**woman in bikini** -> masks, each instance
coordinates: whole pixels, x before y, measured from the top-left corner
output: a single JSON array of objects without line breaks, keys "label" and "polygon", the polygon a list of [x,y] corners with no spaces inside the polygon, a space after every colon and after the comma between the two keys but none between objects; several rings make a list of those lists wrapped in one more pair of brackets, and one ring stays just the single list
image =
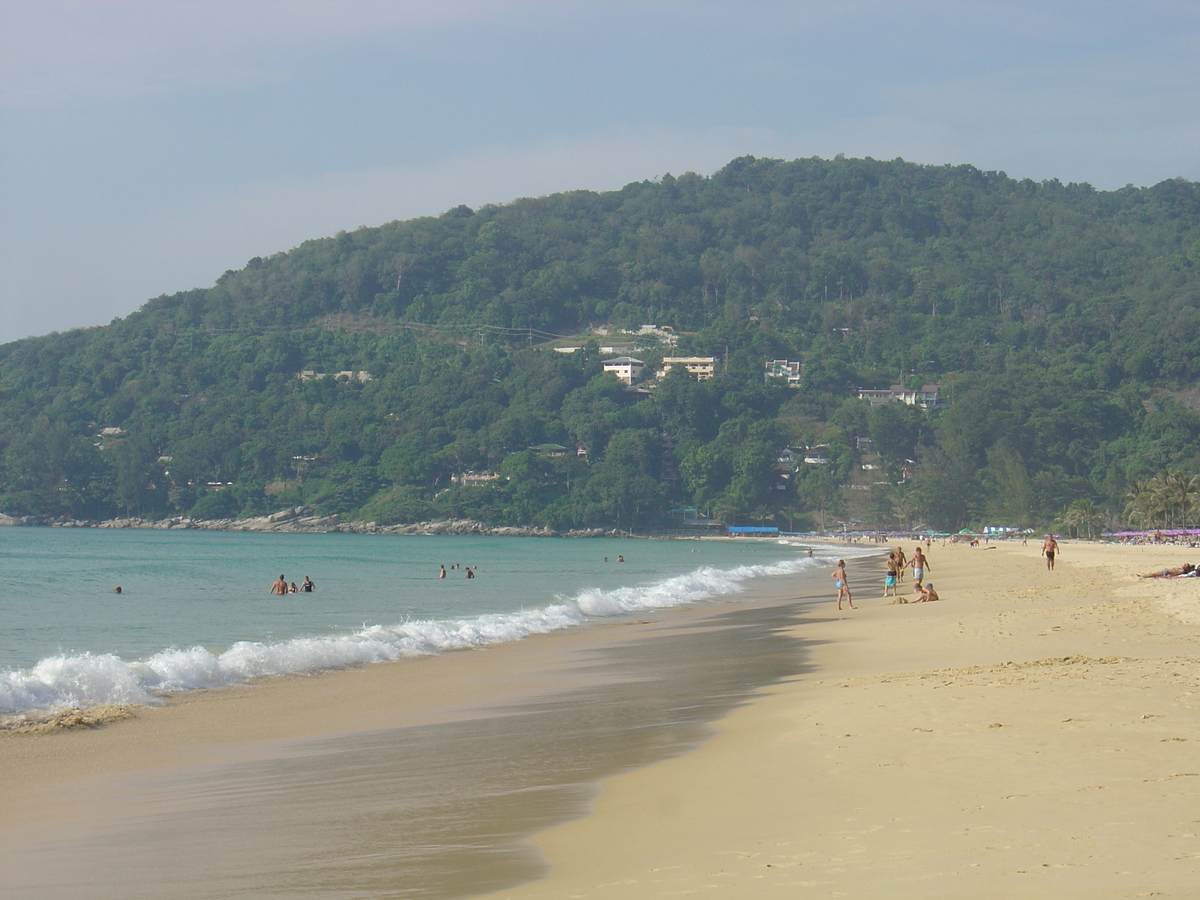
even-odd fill
[{"label": "woman in bikini", "polygon": [[842,610],[842,599],[844,595],[851,609],[856,608],[852,601],[852,597],[848,584],[848,580],[845,569],[845,560],[839,560],[837,568],[830,574],[835,580],[835,585],[837,589],[837,609]]}]

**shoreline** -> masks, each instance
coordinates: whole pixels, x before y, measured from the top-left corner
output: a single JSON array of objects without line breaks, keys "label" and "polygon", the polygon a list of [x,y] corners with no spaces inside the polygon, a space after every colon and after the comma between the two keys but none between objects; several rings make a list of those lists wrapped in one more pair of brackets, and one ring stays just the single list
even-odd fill
[{"label": "shoreline", "polygon": [[[0,736],[0,769],[5,772],[6,816],[0,830],[10,851],[0,873],[13,898],[59,895],[86,883],[89,897],[160,897],[165,884],[176,898],[213,896],[212,873],[220,870],[222,896],[287,895],[283,882],[309,897],[343,896],[352,884],[365,896],[467,897],[543,875],[547,866],[527,837],[585,812],[602,778],[695,748],[711,736],[711,722],[803,664],[799,644],[786,628],[795,613],[794,576],[773,576],[741,596],[701,606],[649,612],[632,621],[608,623],[472,650],[189,694],[102,728]],[[363,853],[371,860],[364,868],[352,864]]]},{"label": "shoreline", "polygon": [[838,613],[829,602],[807,613],[795,629],[812,643],[811,666],[794,678],[765,690],[717,724],[718,736],[693,753],[606,781],[589,817],[546,831],[534,840],[553,868],[548,878],[486,896],[511,900],[550,900],[567,896],[617,900],[677,896],[752,897],[1043,898],[1193,897],[1200,849],[1200,776],[1194,756],[1200,735],[1200,592],[1190,579],[1137,579],[1137,574],[1188,561],[1189,548],[1068,543],[1050,573],[1035,547],[934,547],[928,575],[943,599],[935,604],[892,604],[880,598],[881,588],[850,569],[858,610]]},{"label": "shoreline", "polygon": [[[101,573],[91,579],[96,598],[77,603],[78,616],[62,616],[64,623],[83,622],[76,629],[43,627],[31,619],[26,647],[19,643],[22,608],[12,599],[14,629],[5,656],[10,661],[0,688],[0,730],[19,731],[93,727],[128,717],[139,705],[154,707],[174,694],[292,674],[302,674],[517,640],[535,633],[566,631],[592,623],[628,620],[651,610],[710,603],[754,589],[754,583],[791,570],[814,571],[814,562],[792,546],[714,543],[708,552],[694,542],[650,543],[625,566],[600,565],[621,548],[614,541],[561,543],[557,549],[535,541],[516,542],[518,554],[501,538],[461,538],[481,553],[472,560],[496,567],[491,585],[434,578],[445,553],[455,554],[456,540],[413,541],[394,555],[378,553],[350,538],[300,537],[285,543],[297,548],[289,557],[274,536],[193,535],[191,540],[143,532],[113,543],[102,534],[26,533],[8,548],[35,562],[26,577],[54,579],[53,565],[78,543],[88,551],[59,568],[69,573],[84,567]],[[274,554],[281,568],[302,564],[332,586],[329,601],[280,606],[241,602],[227,609],[226,596],[249,600],[251,594],[228,594],[247,579],[227,576],[194,592],[186,580],[168,579],[181,588],[155,602],[157,582],[127,568],[127,544],[135,555],[149,542],[150,548],[166,548],[194,572],[237,559],[252,568]],[[119,624],[95,638],[82,631],[109,608],[104,582],[125,584],[109,618]],[[203,632],[187,618],[193,605],[214,618]],[[521,554],[529,550],[545,562],[542,570],[527,568]],[[360,562],[377,558],[386,577],[373,576]],[[175,614],[191,631],[171,626]],[[329,569],[350,560],[353,571]],[[158,621],[142,624],[146,613],[158,614]],[[192,603],[193,593],[208,604]]]},{"label": "shoreline", "polygon": [[233,532],[386,534],[521,536],[534,537],[634,537],[612,529],[590,528],[558,532],[546,526],[492,526],[470,519],[429,520],[416,523],[385,525],[357,520],[345,523],[340,515],[316,516],[309,507],[294,507],[266,515],[243,518],[197,519],[186,516],[172,516],[161,519],[145,519],[138,517],[123,517],[101,520],[59,519],[34,516],[15,517],[0,513],[0,527],[23,527],[224,531]]}]

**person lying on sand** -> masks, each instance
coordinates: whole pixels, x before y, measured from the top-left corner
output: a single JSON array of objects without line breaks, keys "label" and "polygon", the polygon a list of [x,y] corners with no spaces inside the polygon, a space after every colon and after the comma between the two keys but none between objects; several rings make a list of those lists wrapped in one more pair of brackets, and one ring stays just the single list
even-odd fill
[{"label": "person lying on sand", "polygon": [[1155,572],[1140,574],[1136,577],[1143,578],[1173,577],[1187,575],[1195,570],[1195,566],[1190,563],[1186,563],[1180,566],[1165,568]]}]

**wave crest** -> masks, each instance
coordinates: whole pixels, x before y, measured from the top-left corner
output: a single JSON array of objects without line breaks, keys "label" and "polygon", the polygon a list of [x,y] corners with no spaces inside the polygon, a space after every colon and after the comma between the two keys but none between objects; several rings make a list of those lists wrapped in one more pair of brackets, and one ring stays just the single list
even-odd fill
[{"label": "wave crest", "polygon": [[560,598],[550,605],[503,614],[489,614],[458,620],[416,620],[392,626],[372,625],[350,634],[305,637],[279,642],[240,642],[217,654],[202,647],[165,649],[144,660],[127,662],[112,654],[84,654],[47,657],[28,670],[0,672],[0,712],[8,714],[113,705],[154,705],[164,694],[226,686],[259,678],[334,669],[501,643],[574,627],[594,618],[619,616],[643,610],[683,606],[740,592],[748,580],[761,576],[797,573],[825,561],[806,558],[765,565],[746,565],[724,570],[707,566],[650,584],[607,589],[588,589],[571,598]]}]

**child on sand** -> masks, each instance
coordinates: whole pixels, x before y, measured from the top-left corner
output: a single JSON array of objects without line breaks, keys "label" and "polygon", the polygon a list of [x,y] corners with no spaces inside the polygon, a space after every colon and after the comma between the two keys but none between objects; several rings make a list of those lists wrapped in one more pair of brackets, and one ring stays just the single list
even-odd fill
[{"label": "child on sand", "polygon": [[897,588],[899,565],[894,551],[888,557],[886,574],[885,579],[884,598],[889,597],[889,589],[892,596],[899,597]]},{"label": "child on sand", "polygon": [[918,598],[912,602],[915,603],[941,600],[939,596],[934,589],[932,583],[928,583],[918,588]]}]

